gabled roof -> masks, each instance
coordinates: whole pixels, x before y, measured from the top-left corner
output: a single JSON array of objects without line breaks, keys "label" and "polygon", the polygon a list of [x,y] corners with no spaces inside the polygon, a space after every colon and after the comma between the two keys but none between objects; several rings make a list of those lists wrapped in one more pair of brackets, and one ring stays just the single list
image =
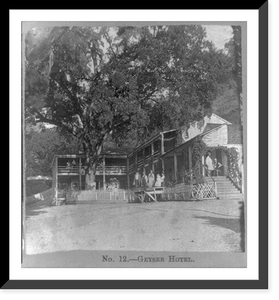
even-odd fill
[{"label": "gabled roof", "polygon": [[231,126],[232,123],[220,117],[221,116],[214,114],[216,113],[212,113],[212,116],[214,116],[221,120],[222,121],[227,124],[230,124]]},{"label": "gabled roof", "polygon": [[219,127],[223,125],[223,124],[208,123],[205,127],[203,133],[204,134],[213,129]]},{"label": "gabled roof", "polygon": [[[223,124],[208,124],[206,125],[207,129],[205,132],[205,129],[202,133],[195,136],[181,144],[170,150],[161,155],[161,157],[164,157],[174,151],[181,148],[187,144],[188,144],[194,141],[194,139],[200,136],[200,137],[208,134],[212,131],[213,131],[227,124],[225,124],[225,123]],[[212,125],[214,126],[209,126]]]}]

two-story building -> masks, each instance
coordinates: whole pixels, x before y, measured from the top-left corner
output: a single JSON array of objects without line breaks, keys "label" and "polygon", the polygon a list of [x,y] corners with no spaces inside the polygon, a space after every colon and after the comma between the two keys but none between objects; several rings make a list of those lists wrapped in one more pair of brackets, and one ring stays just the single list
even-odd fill
[{"label": "two-story building", "polygon": [[[84,154],[73,154],[71,155],[55,155],[52,163],[53,169],[53,187],[57,193],[64,193],[69,190],[76,191],[86,189],[86,185],[85,158]],[[127,151],[124,149],[110,148],[103,151],[100,156],[100,162],[97,167],[95,176],[96,184],[96,189],[107,189],[111,178],[116,178],[118,183],[118,188],[127,189]]]},{"label": "two-story building", "polygon": [[[133,183],[136,171],[143,175],[143,170],[147,174],[152,170],[155,175],[165,173],[165,182],[172,181],[179,183],[183,180],[183,174],[193,167],[192,160],[192,146],[195,138],[199,136],[206,145],[212,152],[212,158],[217,160],[222,166],[221,171],[219,175],[229,176],[229,166],[227,149],[234,148],[238,151],[239,157],[238,164],[239,170],[243,170],[242,157],[242,142],[240,126],[234,125],[213,113],[210,117],[205,117],[201,122],[194,122],[188,127],[161,132],[146,141],[132,151],[117,148],[109,149],[104,149],[100,157],[100,163],[97,168],[96,173],[96,190],[107,190],[109,182],[111,178],[116,178],[119,184],[119,189],[129,189],[133,188]],[[55,155],[53,162],[53,187],[57,190],[84,190],[86,186],[85,163],[85,157],[81,154],[75,155]],[[204,164],[205,158],[203,155],[202,160],[202,164]]]}]

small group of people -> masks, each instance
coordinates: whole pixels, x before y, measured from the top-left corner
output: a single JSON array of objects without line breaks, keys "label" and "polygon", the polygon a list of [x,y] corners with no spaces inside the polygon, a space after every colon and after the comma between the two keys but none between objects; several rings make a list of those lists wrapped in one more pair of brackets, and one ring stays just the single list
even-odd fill
[{"label": "small group of people", "polygon": [[141,187],[144,189],[148,187],[159,187],[163,186],[164,181],[165,177],[163,171],[161,175],[159,174],[156,175],[156,181],[155,179],[155,175],[151,169],[150,172],[147,176],[145,170],[143,170],[143,172],[142,177],[140,174],[138,169],[135,175],[133,184],[136,188]]},{"label": "small group of people", "polygon": [[67,169],[73,167],[77,166],[76,165],[76,162],[73,158],[73,160],[71,163],[70,160],[67,161],[66,166]]},{"label": "small group of people", "polygon": [[218,162],[216,158],[213,161],[212,157],[211,159],[212,153],[211,151],[208,151],[207,156],[205,162],[207,170],[207,172],[206,176],[217,176],[219,175],[221,170],[219,169],[223,166],[222,165],[220,162]]}]

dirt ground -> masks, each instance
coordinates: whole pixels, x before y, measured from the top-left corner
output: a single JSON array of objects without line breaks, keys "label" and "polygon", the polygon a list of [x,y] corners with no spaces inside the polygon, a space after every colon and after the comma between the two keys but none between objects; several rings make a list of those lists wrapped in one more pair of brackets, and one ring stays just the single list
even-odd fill
[{"label": "dirt ground", "polygon": [[24,227],[25,245],[26,256],[49,253],[77,250],[124,250],[147,251],[177,251],[200,252],[242,252],[243,229],[241,225],[240,210],[241,202],[234,200],[229,201],[219,200],[210,200],[195,202],[179,202],[125,203],[82,204],[78,205],[48,206],[40,202],[26,206],[26,215]]}]

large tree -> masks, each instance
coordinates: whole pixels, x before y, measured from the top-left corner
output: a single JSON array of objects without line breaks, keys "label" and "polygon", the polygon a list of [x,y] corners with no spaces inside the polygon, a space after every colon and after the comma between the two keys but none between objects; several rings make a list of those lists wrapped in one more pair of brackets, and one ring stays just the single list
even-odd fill
[{"label": "large tree", "polygon": [[158,130],[166,130],[201,120],[206,115],[211,113],[211,107],[217,93],[217,84],[226,78],[227,69],[223,57],[206,38],[205,29],[197,25],[189,26],[155,26],[110,28],[74,27],[60,27],[30,30],[25,39],[26,48],[25,117],[30,122],[43,122],[55,125],[60,131],[69,133],[79,139],[86,155],[88,168],[94,176],[99,157],[106,139],[110,139],[120,146],[129,140],[138,143]]},{"label": "large tree", "polygon": [[229,42],[225,44],[224,52],[226,53],[228,66],[230,71],[229,74],[229,79],[227,83],[230,87],[226,91],[230,90],[233,94],[234,102],[236,102],[239,121],[243,127],[243,92],[242,87],[243,83],[242,72],[242,45],[241,38],[242,40],[241,26],[232,26],[232,37]]}]

